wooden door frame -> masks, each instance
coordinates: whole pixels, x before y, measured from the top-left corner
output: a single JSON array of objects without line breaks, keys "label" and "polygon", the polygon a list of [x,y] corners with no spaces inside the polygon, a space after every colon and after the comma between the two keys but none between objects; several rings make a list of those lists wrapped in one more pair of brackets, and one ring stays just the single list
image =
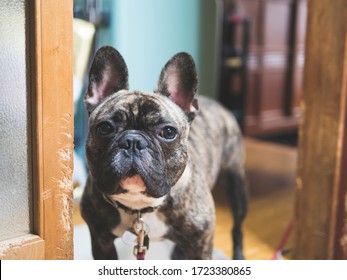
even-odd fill
[{"label": "wooden door frame", "polygon": [[32,233],[27,235],[0,243],[0,259],[73,259],[73,235],[72,212],[73,207],[72,184],[73,156],[73,104],[72,89],[73,67],[73,0],[67,0],[57,1],[53,0],[27,1],[27,41],[28,85],[29,110],[31,114],[31,126],[29,120],[29,126],[31,135],[32,175]]},{"label": "wooden door frame", "polygon": [[298,259],[347,259],[347,211],[346,207],[347,199],[347,192],[346,179],[343,170],[347,165],[347,145],[346,141],[347,119],[346,115],[347,103],[347,29],[347,0],[335,0],[333,6],[330,0],[322,0],[318,1],[308,1],[308,17],[305,58],[304,78],[302,104],[303,116],[301,122],[299,137],[299,155],[295,212],[296,234],[294,257]]},{"label": "wooden door frame", "polygon": [[33,118],[34,124],[34,152],[33,156],[36,166],[34,174],[34,185],[38,187],[34,195],[34,201],[40,202],[35,204],[34,213],[34,231],[45,240],[45,259],[73,259],[73,235],[72,212],[73,207],[72,184],[73,156],[73,98],[72,94],[73,64],[73,0],[58,1],[52,0],[36,0],[34,9],[35,23],[35,46],[34,63],[36,78],[31,80],[36,80],[34,92],[36,99],[33,105],[35,114]]}]

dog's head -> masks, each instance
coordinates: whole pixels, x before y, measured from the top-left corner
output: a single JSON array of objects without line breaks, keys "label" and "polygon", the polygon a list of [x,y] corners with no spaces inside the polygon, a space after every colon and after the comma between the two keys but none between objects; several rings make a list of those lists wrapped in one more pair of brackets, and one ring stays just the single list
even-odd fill
[{"label": "dog's head", "polygon": [[[135,199],[139,194],[150,199],[155,199],[164,197],[176,183],[184,171],[188,159],[187,144],[190,123],[198,110],[197,93],[197,76],[194,62],[191,56],[185,53],[179,53],[169,60],[161,72],[156,90],[150,93],[145,92],[128,90],[128,74],[127,67],[121,55],[114,48],[106,46],[98,50],[96,54],[89,73],[89,84],[85,99],[85,103],[89,116],[89,131],[86,148],[88,163],[94,181],[101,192],[108,195],[113,195],[117,198],[125,194]],[[123,204],[128,204],[123,200]]]}]

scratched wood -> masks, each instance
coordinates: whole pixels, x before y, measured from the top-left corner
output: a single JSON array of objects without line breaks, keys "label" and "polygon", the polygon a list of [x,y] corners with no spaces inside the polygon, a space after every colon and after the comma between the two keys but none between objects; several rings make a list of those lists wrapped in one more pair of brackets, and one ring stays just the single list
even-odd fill
[{"label": "scratched wood", "polygon": [[28,72],[27,70],[31,113],[29,120],[31,124],[32,187],[33,233],[0,242],[0,259],[73,259],[72,194],[73,124],[72,77],[72,26],[73,0],[58,1],[52,0],[36,0],[27,2],[27,50]]},{"label": "scratched wood", "polygon": [[327,259],[336,258],[336,236],[338,211],[337,206],[341,204],[338,197],[343,187],[340,183],[341,168],[346,165],[346,147],[346,142],[343,142],[343,132],[346,126],[345,117],[346,82],[347,69],[346,58],[346,38],[347,0],[334,0],[333,6],[331,0],[322,0],[318,1],[308,1],[308,24],[305,55],[306,56],[304,72],[303,97],[301,105],[303,114],[300,130],[299,153],[295,213],[296,221],[295,225],[296,235],[294,258],[299,259]]},{"label": "scratched wood", "polygon": [[73,259],[72,193],[73,138],[73,110],[72,89],[73,65],[72,38],[73,0],[58,1],[52,0],[36,0],[34,5],[30,10],[32,20],[30,25],[31,31],[35,36],[30,36],[33,38],[32,56],[34,60],[32,64],[33,71],[32,82],[33,92],[35,92],[33,104],[33,157],[34,211],[34,230],[45,242],[45,259]]},{"label": "scratched wood", "polygon": [[40,260],[44,259],[45,254],[44,253],[44,240],[36,235],[29,234],[0,242],[0,260]]}]

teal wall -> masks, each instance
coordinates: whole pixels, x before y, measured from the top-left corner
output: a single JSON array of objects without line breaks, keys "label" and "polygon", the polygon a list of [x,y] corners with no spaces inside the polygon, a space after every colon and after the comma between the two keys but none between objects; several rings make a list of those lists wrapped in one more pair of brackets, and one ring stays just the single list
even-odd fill
[{"label": "teal wall", "polygon": [[100,35],[98,40],[100,45],[111,45],[117,48],[123,56],[129,68],[130,88],[151,91],[155,88],[159,74],[163,66],[175,53],[183,51],[190,53],[196,62],[199,76],[199,94],[215,96],[215,66],[215,17],[216,9],[214,0],[104,0],[99,2],[102,8],[106,8],[112,11],[111,28],[100,30]]}]

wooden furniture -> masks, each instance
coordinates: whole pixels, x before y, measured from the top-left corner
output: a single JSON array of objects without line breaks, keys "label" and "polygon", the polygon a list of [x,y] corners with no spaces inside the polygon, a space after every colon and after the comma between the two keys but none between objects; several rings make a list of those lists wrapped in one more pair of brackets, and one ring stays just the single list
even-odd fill
[{"label": "wooden furniture", "polygon": [[[250,34],[248,56],[246,66],[247,70],[247,86],[243,98],[243,104],[232,104],[225,96],[235,96],[233,80],[228,87],[224,86],[221,90],[221,101],[231,109],[237,105],[242,113],[241,126],[246,135],[257,136],[264,136],[296,131],[301,113],[299,106],[301,93],[302,73],[304,58],[304,47],[306,23],[306,12],[307,0],[241,0],[239,4],[238,13],[245,15],[250,18]],[[235,44],[242,45],[242,35],[235,39]]]},{"label": "wooden furniture", "polygon": [[[225,14],[223,21],[223,37],[221,67],[220,94],[220,98],[225,105],[233,112],[241,126],[243,125],[244,121],[243,107],[247,90],[247,64],[250,28],[250,19],[246,16],[240,15],[235,13]],[[241,42],[237,42],[239,37]]]}]

